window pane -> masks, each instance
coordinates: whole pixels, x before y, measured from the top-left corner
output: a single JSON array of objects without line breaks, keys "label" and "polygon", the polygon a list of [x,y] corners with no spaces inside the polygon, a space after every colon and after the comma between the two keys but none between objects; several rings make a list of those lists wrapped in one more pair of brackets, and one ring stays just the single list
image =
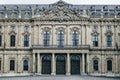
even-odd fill
[{"label": "window pane", "polygon": [[72,36],[73,46],[77,46],[78,44],[79,39],[78,36],[78,32],[77,31],[73,31]]},{"label": "window pane", "polygon": [[30,36],[26,35],[24,37],[24,47],[30,46],[29,45],[29,37]]},{"label": "window pane", "polygon": [[10,60],[10,70],[14,70],[15,66],[15,61],[14,60]]},{"label": "window pane", "polygon": [[109,60],[107,62],[107,69],[108,71],[112,71],[112,62],[113,61]]},{"label": "window pane", "polygon": [[15,46],[15,37],[16,36],[12,35],[10,37],[10,46],[13,47]]},{"label": "window pane", "polygon": [[2,46],[2,36],[0,34],[0,46]]},{"label": "window pane", "polygon": [[43,42],[44,42],[44,46],[49,46],[50,42],[50,35],[49,31],[45,31],[43,37],[44,37]]},{"label": "window pane", "polygon": [[111,35],[107,35],[107,46],[110,47],[112,46],[112,39]]},{"label": "window pane", "polygon": [[58,34],[58,47],[63,47],[64,45],[64,32],[63,31],[59,31]]},{"label": "window pane", "polygon": [[1,70],[1,59],[0,61],[0,72]]},{"label": "window pane", "polygon": [[23,65],[23,70],[28,70],[28,60],[24,60]]},{"label": "window pane", "polygon": [[94,71],[98,71],[98,60],[94,60],[93,63],[93,67]]},{"label": "window pane", "polygon": [[94,35],[93,38],[93,46],[97,47],[98,45],[98,35]]}]

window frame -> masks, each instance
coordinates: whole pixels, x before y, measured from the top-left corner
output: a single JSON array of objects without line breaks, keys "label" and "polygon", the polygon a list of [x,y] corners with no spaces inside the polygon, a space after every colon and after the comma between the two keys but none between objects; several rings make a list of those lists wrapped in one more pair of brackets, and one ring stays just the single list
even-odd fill
[{"label": "window frame", "polygon": [[57,35],[59,36],[57,37],[58,39],[57,38],[58,43],[58,47],[64,47],[64,31],[60,30]]},{"label": "window frame", "polygon": [[78,46],[79,44],[79,36],[78,31],[73,31],[72,34],[72,40],[73,44],[71,45],[75,46]]},{"label": "window frame", "polygon": [[48,31],[44,31],[43,38],[43,45],[45,46],[49,46],[50,44],[50,32]]},{"label": "window frame", "polygon": [[29,47],[29,35],[24,35],[24,47]]},{"label": "window frame", "polygon": [[10,47],[15,47],[16,41],[16,36],[14,35],[10,35]]}]

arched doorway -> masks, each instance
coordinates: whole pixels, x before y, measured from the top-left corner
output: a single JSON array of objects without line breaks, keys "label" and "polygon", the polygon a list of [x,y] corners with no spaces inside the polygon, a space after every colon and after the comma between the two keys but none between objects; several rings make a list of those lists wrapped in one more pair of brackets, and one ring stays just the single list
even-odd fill
[{"label": "arched doorway", "polygon": [[66,58],[62,55],[58,55],[56,59],[56,74],[65,74],[66,72],[65,59]]},{"label": "arched doorway", "polygon": [[112,71],[112,60],[107,60],[107,71]]},{"label": "arched doorway", "polygon": [[71,58],[71,74],[80,74],[80,57],[76,55],[72,55]]},{"label": "arched doorway", "polygon": [[51,74],[51,56],[47,55],[43,55],[42,60],[42,74]]}]

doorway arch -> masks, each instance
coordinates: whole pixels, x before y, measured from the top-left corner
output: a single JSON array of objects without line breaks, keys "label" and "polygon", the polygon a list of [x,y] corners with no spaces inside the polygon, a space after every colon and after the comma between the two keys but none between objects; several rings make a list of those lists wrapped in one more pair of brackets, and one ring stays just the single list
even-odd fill
[{"label": "doorway arch", "polygon": [[77,55],[72,55],[71,58],[71,74],[80,74],[80,57]]},{"label": "doorway arch", "polygon": [[42,58],[42,74],[51,74],[51,56],[47,55],[43,55]]},{"label": "doorway arch", "polygon": [[66,68],[65,61],[66,63],[65,59],[65,56],[63,55],[58,55],[56,58],[56,74],[65,74],[66,72]]}]

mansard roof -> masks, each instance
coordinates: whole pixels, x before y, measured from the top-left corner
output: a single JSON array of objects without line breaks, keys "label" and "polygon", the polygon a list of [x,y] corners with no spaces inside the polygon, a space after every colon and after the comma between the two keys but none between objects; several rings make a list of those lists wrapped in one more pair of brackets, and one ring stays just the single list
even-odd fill
[{"label": "mansard roof", "polygon": [[[0,20],[2,16],[3,20],[5,16],[6,13],[8,19],[9,18],[14,18],[31,19],[48,20],[57,20],[55,19],[64,20],[79,20],[84,18],[85,19],[86,19],[92,15],[96,15],[98,16],[93,18],[97,18],[97,17],[102,15],[100,14],[105,14],[105,18],[106,16],[106,15],[110,17],[114,18],[113,16],[117,14],[119,17],[120,15],[120,5],[75,5],[67,3],[61,0],[59,0],[59,1],[52,4],[28,4],[30,5],[26,4],[6,5],[0,5]],[[99,18],[101,18],[100,16]],[[109,14],[111,15],[108,15]]]}]

